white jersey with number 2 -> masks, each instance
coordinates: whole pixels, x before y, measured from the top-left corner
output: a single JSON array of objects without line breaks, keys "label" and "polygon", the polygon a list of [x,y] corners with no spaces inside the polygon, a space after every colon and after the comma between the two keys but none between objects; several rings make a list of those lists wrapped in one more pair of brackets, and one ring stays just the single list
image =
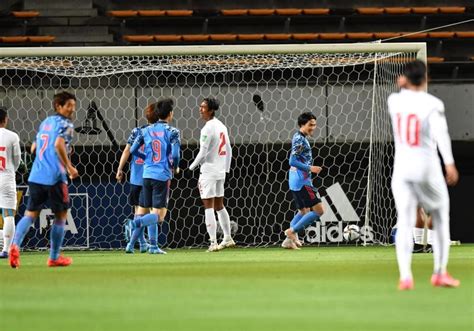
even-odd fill
[{"label": "white jersey with number 2", "polygon": [[226,173],[230,171],[232,152],[227,128],[221,121],[216,118],[214,118],[206,122],[205,126],[202,128],[200,138],[200,149],[196,158],[190,167],[191,170],[200,165],[201,179],[225,179]]},{"label": "white jersey with number 2", "polygon": [[0,208],[12,209],[16,210],[17,199],[16,190],[15,174],[19,166],[20,162],[21,154],[18,135],[10,130],[4,128],[0,128]]},{"label": "white jersey with number 2", "polygon": [[395,144],[394,179],[416,182],[424,182],[443,177],[437,150],[438,148],[445,164],[453,164],[454,162],[445,114],[443,101],[423,91],[415,91],[403,89],[398,93],[391,94],[388,99],[388,107],[392,122]]}]

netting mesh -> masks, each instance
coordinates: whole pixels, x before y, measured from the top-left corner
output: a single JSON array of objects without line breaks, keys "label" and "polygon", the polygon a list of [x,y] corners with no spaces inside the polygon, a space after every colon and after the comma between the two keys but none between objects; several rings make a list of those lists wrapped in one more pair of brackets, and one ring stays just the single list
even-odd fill
[{"label": "netting mesh", "polygon": [[[226,182],[225,202],[233,223],[234,237],[238,244],[246,246],[276,245],[283,240],[282,231],[287,228],[295,210],[287,185],[288,159],[292,136],[297,129],[296,118],[301,112],[310,111],[317,116],[318,127],[312,142],[316,165],[322,165],[324,170],[314,181],[327,210],[320,222],[306,230],[305,241],[312,244],[343,243],[342,229],[348,224],[359,224],[362,234],[358,242],[388,243],[396,215],[390,191],[390,180],[393,149],[390,124],[386,108],[386,98],[396,87],[396,77],[400,74],[405,62],[416,57],[415,53],[369,53],[157,56],[37,57],[0,58],[0,98],[10,117],[10,127],[20,135],[23,151],[28,151],[40,122],[53,113],[51,101],[54,94],[64,89],[76,94],[77,104],[72,159],[82,176],[70,184],[72,207],[68,220],[65,246],[108,249],[124,247],[123,223],[133,215],[127,201],[129,185],[115,182],[115,173],[122,150],[132,129],[146,123],[142,112],[146,106],[161,97],[171,96],[175,101],[174,125],[181,130],[183,155],[181,167],[186,168],[197,154],[200,128],[205,124],[199,120],[199,104],[203,97],[215,96],[222,102],[217,116],[228,127],[234,150],[233,165]],[[173,179],[169,216],[161,230],[160,242],[167,247],[191,247],[207,245],[204,211],[197,191],[198,172]],[[28,234],[27,247],[37,248],[46,247],[45,233],[49,228],[52,211],[45,209],[34,229]],[[19,190],[25,195],[20,202],[19,213],[23,212],[28,194],[23,188],[27,183],[27,171],[31,166],[32,156],[24,152],[25,168],[18,177]]]}]

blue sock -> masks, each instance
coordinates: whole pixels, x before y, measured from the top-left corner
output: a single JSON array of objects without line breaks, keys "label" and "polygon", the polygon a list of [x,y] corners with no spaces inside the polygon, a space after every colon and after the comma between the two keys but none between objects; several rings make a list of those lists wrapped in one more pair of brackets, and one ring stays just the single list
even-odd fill
[{"label": "blue sock", "polygon": [[136,242],[139,237],[143,232],[144,228],[143,228],[137,227],[139,228],[135,228],[132,232],[129,244],[133,248]]},{"label": "blue sock", "polygon": [[24,238],[35,219],[31,217],[27,216],[23,216],[22,218],[16,226],[14,238],[12,243],[20,247],[24,239]]},{"label": "blue sock", "polygon": [[156,223],[148,226],[148,231],[149,241],[151,246],[155,246],[157,245],[158,233],[158,224]]},{"label": "blue sock", "polygon": [[294,227],[304,215],[299,212],[297,213],[296,213],[294,217],[290,223],[290,227],[294,229]]},{"label": "blue sock", "polygon": [[311,211],[303,216],[295,225],[291,227],[295,233],[296,233],[304,229],[320,218],[319,214],[313,211]]},{"label": "blue sock", "polygon": [[145,227],[147,226],[158,222],[158,216],[152,213],[151,213],[144,216],[138,218],[131,222],[135,223],[134,224],[136,228]]},{"label": "blue sock", "polygon": [[60,252],[61,247],[64,239],[65,233],[64,224],[65,226],[65,221],[63,220],[55,220],[53,225],[51,229],[50,236],[51,246],[50,253],[50,257],[53,261],[54,260],[58,259]]},{"label": "blue sock", "polygon": [[[145,246],[146,244],[145,236],[144,233],[144,228],[142,228],[143,231],[141,231],[139,236],[138,239],[140,246]],[[140,215],[136,214],[134,217],[134,221],[135,220],[143,216],[144,215]]]}]

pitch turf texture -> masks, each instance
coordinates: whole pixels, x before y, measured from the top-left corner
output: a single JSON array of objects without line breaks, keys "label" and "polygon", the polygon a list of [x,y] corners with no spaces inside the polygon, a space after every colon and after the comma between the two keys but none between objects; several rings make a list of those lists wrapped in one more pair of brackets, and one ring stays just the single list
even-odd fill
[{"label": "pitch turf texture", "polygon": [[68,252],[75,259],[71,268],[46,268],[46,252],[22,253],[22,267],[18,270],[9,269],[6,261],[0,261],[0,322],[2,331],[81,330],[220,330],[273,330],[418,330],[474,330],[474,300],[474,245],[463,245],[451,248],[450,271],[463,282],[458,289],[432,288],[429,283],[432,261],[432,254],[419,254],[414,256],[415,290],[410,292],[397,292],[397,269],[394,247],[306,247],[300,251],[289,251],[275,248],[261,249],[232,249],[216,253],[207,253],[202,250],[172,250],[165,256],[142,254],[127,255],[121,252]]}]

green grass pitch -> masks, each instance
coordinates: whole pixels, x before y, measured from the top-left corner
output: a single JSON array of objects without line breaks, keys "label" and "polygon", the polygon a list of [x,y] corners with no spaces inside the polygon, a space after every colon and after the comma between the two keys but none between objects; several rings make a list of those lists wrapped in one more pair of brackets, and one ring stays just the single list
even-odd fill
[{"label": "green grass pitch", "polygon": [[71,267],[54,269],[45,267],[47,253],[23,253],[21,269],[11,270],[6,261],[0,261],[0,330],[7,331],[138,330],[237,330],[241,331],[258,330],[365,330],[418,330],[474,330],[474,245],[464,245],[451,248],[449,271],[462,282],[459,289],[432,288],[429,282],[432,265],[432,254],[414,254],[415,291],[401,292],[396,290],[398,275],[394,247],[306,247],[300,251],[290,251],[274,248],[231,249],[216,253],[207,253],[202,250],[172,250],[165,256],[142,254],[127,255],[122,252],[66,252],[75,259]]}]

